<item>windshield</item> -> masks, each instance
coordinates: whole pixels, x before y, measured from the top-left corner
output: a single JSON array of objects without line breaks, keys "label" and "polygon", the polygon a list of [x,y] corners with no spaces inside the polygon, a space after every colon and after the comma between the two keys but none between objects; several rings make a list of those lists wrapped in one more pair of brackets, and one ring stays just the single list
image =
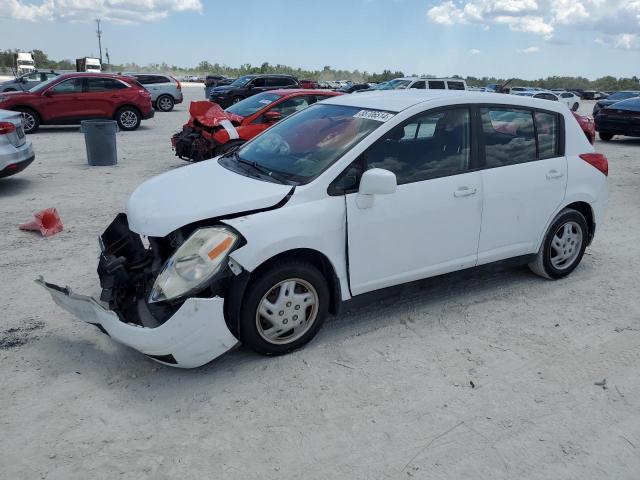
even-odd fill
[{"label": "windshield", "polygon": [[622,100],[630,98],[639,96],[639,92],[617,92],[606,98],[609,100]]},{"label": "windshield", "polygon": [[34,93],[39,92],[47,88],[50,84],[59,79],[59,77],[57,76],[53,76],[47,80],[35,86],[28,90],[30,92]]},{"label": "windshield", "polygon": [[262,169],[274,173],[273,177],[280,177],[298,184],[307,183],[324,171],[363,139],[394,115],[387,112],[335,105],[316,104],[301,111],[278,123],[236,151],[238,161],[257,165]]},{"label": "windshield", "polygon": [[247,117],[262,109],[281,98],[281,96],[273,93],[265,92],[260,94],[247,98],[227,108],[225,111],[231,113],[244,117]]},{"label": "windshield", "polygon": [[409,80],[404,80],[396,79],[390,81],[383,85],[379,86],[378,90],[385,90],[404,89],[408,87],[408,85],[412,82]]},{"label": "windshield", "polygon": [[238,78],[231,83],[230,86],[235,87],[242,87],[248,83],[253,77],[249,76],[244,76]]}]

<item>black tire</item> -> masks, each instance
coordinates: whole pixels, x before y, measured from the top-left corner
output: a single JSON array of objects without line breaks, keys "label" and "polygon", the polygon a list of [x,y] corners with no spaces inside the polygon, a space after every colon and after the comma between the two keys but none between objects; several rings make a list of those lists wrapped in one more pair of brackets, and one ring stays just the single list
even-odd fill
[{"label": "black tire", "polygon": [[572,107],[572,111],[574,111],[574,112],[578,110],[579,106],[578,102],[574,103]]},{"label": "black tire", "polygon": [[614,134],[600,132],[599,135],[600,139],[604,141],[611,141],[614,136]]},{"label": "black tire", "polygon": [[115,119],[117,122],[120,129],[126,131],[131,131],[135,130],[139,127],[141,123],[142,117],[140,113],[137,109],[133,107],[126,106],[121,108],[116,112]]},{"label": "black tire", "polygon": [[12,110],[16,111],[21,112],[23,116],[23,129],[26,134],[34,133],[39,129],[40,125],[40,119],[38,113],[31,109],[26,107],[18,107]]},{"label": "black tire", "polygon": [[[565,277],[571,273],[580,263],[587,245],[589,236],[588,225],[586,220],[582,213],[572,209],[563,209],[553,221],[546,234],[541,247],[534,261],[529,264],[530,269],[535,273],[545,278],[554,280]],[[576,232],[579,232],[581,240],[566,241],[560,244],[560,249],[566,248],[563,253],[572,254],[571,261],[559,267],[553,264],[552,257],[553,252],[559,253],[559,249],[554,243],[554,239],[567,225]]]},{"label": "black tire", "polygon": [[243,100],[244,98],[240,96],[235,96],[237,97],[233,97],[232,101],[232,105],[233,104],[239,103],[238,102]]},{"label": "black tire", "polygon": [[[288,353],[306,344],[318,333],[327,315],[330,298],[330,294],[325,277],[316,267],[306,262],[295,260],[285,260],[274,263],[265,270],[257,274],[248,286],[242,301],[242,307],[240,311],[240,337],[241,341],[258,353],[265,355],[280,355]],[[277,286],[286,280],[296,281],[293,293],[295,295],[295,289],[304,287],[299,282],[305,282],[315,290],[315,297],[308,288],[306,292],[316,299],[315,305],[303,305],[303,310],[299,309],[301,300],[286,303],[283,310],[271,313],[284,323],[290,322],[293,330],[287,330],[281,325],[280,338],[270,341],[266,339],[265,328],[269,327],[269,322],[263,317],[258,315],[258,309],[264,297],[268,300],[270,294],[279,295],[282,288]],[[296,337],[294,330],[294,315],[305,310],[305,317],[314,315],[308,326],[301,327],[300,336]],[[291,339],[286,338],[289,331]],[[291,320],[286,319],[290,314]]]},{"label": "black tire", "polygon": [[160,111],[165,112],[169,112],[173,110],[175,103],[175,99],[170,95],[166,94],[158,97],[156,101],[156,108]]}]

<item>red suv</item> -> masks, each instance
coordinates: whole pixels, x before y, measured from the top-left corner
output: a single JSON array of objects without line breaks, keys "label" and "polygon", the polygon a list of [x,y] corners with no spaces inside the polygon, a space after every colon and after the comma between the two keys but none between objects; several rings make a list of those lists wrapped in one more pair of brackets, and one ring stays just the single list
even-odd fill
[{"label": "red suv", "polygon": [[0,109],[19,111],[23,114],[24,132],[29,133],[36,132],[40,125],[49,124],[78,124],[81,120],[99,118],[115,119],[122,130],[136,130],[143,119],[154,117],[150,94],[134,78],[118,75],[81,73],[69,73],[55,77],[24,92],[0,93]]}]

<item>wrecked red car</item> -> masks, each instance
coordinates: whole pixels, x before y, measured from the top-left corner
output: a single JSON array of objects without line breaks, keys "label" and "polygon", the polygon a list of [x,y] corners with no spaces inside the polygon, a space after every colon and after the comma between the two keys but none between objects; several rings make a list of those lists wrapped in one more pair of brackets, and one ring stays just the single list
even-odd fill
[{"label": "wrecked red car", "polygon": [[177,157],[187,161],[197,162],[223,154],[235,147],[251,139],[280,120],[312,104],[332,96],[341,95],[337,92],[322,90],[298,89],[287,89],[264,92],[245,99],[223,110],[218,104],[207,101],[192,101],[189,109],[190,119],[183,127],[181,132],[174,134],[171,141]]}]

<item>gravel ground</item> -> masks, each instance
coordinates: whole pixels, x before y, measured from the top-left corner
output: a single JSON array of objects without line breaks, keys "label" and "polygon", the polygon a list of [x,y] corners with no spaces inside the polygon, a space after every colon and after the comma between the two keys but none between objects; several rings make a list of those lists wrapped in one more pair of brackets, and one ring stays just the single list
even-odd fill
[{"label": "gravel ground", "polygon": [[[640,262],[640,140],[624,139],[595,145],[610,158],[610,209],[581,265],[569,278],[554,282],[542,280],[522,268],[469,271],[429,280],[394,293],[393,298],[365,304],[329,321],[314,342],[299,352],[270,360],[241,348],[200,369],[185,371],[163,367],[118,344],[59,309],[33,281],[40,273],[53,282],[72,285],[78,292],[98,293],[95,269],[96,237],[123,207],[129,194],[140,181],[183,164],[170,151],[169,136],[186,120],[188,103],[144,123],[138,132],[118,133],[119,163],[115,168],[87,167],[82,136],[75,127],[44,128],[32,138],[38,159],[23,173],[0,182],[2,217],[0,224],[0,386],[0,479],[135,479],[150,478],[329,479],[427,478],[432,479],[637,479],[640,471],[640,308],[638,293]],[[37,210],[53,206],[59,210],[66,230],[48,240],[16,228]],[[202,97],[201,88],[185,88],[187,101]],[[583,110],[590,113],[592,102],[584,102]],[[593,384],[606,379],[605,388]]]}]

